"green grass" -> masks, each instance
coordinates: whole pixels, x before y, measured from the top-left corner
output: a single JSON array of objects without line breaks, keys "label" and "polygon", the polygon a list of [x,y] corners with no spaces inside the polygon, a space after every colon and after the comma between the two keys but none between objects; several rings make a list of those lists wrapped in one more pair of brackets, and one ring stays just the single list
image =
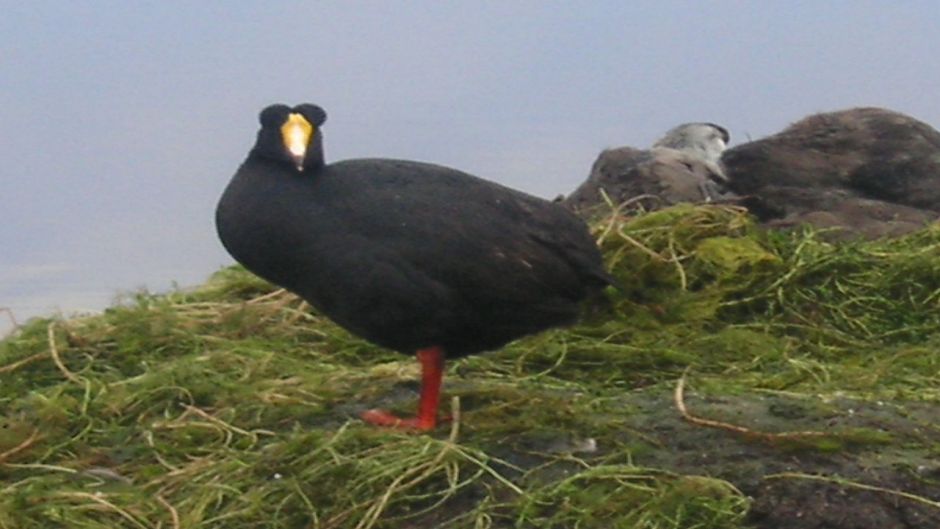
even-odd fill
[{"label": "green grass", "polygon": [[[751,401],[753,395],[784,396],[799,404],[779,409],[780,421],[746,425],[757,430],[799,426],[802,418],[839,414],[828,402],[849,398],[864,403],[888,402],[902,416],[910,403],[938,403],[940,392],[940,228],[935,226],[896,240],[829,244],[811,230],[767,234],[756,229],[742,210],[732,208],[679,206],[631,219],[613,215],[596,223],[595,231],[622,292],[611,289],[612,312],[592,315],[581,325],[519,340],[502,350],[449,363],[444,396],[459,398],[459,419],[428,435],[374,429],[356,419],[358,411],[380,404],[410,413],[417,367],[411,359],[375,347],[343,331],[295,298],[236,268],[221,270],[200,288],[161,295],[140,293],[94,317],[29,321],[0,346],[0,529],[107,528],[342,528],[445,527],[717,529],[747,527],[748,497],[726,479],[667,466],[654,430],[643,426],[654,413],[679,416],[670,403],[646,405],[689,370],[696,397]],[[902,441],[906,447],[937,448],[931,438],[851,427],[795,448],[824,454]],[[735,423],[740,417],[715,407],[719,419]]]}]

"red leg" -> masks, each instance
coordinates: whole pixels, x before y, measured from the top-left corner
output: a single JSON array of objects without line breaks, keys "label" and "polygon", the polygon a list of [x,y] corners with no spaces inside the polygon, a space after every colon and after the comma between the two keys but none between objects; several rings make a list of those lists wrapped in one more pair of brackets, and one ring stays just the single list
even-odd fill
[{"label": "red leg", "polygon": [[409,428],[414,428],[420,430],[432,430],[436,425],[444,362],[444,352],[442,348],[436,346],[417,351],[417,358],[421,365],[422,371],[422,382],[417,417],[410,419],[401,419],[387,411],[374,409],[364,412],[360,417],[365,421],[373,425]]}]

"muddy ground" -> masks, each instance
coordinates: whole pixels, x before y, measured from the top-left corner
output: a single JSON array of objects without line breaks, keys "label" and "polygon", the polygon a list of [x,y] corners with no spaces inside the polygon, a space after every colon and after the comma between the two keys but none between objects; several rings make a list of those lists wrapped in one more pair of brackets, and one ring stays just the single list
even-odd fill
[{"label": "muddy ground", "polygon": [[[551,481],[582,468],[574,461],[599,462],[614,448],[629,447],[633,465],[670,471],[678,475],[712,477],[728,481],[752,501],[745,524],[756,529],[940,529],[940,460],[936,457],[940,441],[940,410],[931,404],[907,401],[864,401],[845,398],[815,399],[780,393],[748,393],[716,397],[687,392],[684,401],[691,416],[749,429],[750,433],[693,423],[683,418],[676,406],[674,388],[655,387],[626,393],[621,399],[606,402],[596,419],[620,432],[600,443],[587,430],[576,433],[546,429],[519,434],[494,455],[516,467],[502,469],[509,477],[542,466],[527,478]],[[431,528],[475,506],[472,491],[450,502],[438,512],[407,525],[416,529]],[[404,404],[417,395],[403,383],[380,401],[382,405]],[[473,443],[475,432],[472,407],[466,411],[463,442]],[[473,401],[472,383],[457,383],[456,392]],[[558,464],[557,455],[569,453],[573,462]],[[497,520],[492,527],[519,527],[507,519],[504,524]],[[763,434],[797,432],[794,436],[775,437]],[[708,483],[698,493],[708,494]],[[435,435],[444,435],[446,424]]]}]

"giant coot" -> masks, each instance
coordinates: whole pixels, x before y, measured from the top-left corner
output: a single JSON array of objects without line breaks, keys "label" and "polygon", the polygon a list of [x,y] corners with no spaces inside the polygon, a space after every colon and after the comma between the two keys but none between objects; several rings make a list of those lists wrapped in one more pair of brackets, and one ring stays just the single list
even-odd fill
[{"label": "giant coot", "polygon": [[370,423],[430,429],[435,426],[444,360],[498,348],[518,337],[575,321],[581,303],[611,283],[599,252],[584,223],[561,206],[449,168],[426,163],[388,159],[358,159],[325,164],[320,126],[326,121],[325,111],[313,104],[293,106],[273,105],[262,110],[257,142],[225,190],[216,210],[217,231],[227,251],[250,271],[297,294],[347,330],[381,346],[417,356],[422,366],[422,385],[417,418],[401,420],[385,411],[372,410],[362,415]]}]

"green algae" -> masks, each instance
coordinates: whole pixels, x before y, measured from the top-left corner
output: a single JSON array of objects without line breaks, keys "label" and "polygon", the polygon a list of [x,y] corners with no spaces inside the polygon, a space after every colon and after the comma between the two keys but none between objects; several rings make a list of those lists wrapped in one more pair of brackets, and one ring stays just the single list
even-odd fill
[{"label": "green algae", "polygon": [[[196,528],[545,527],[744,528],[762,477],[787,470],[782,461],[826,462],[821,471],[845,473],[886,463],[891,468],[929,468],[940,444],[935,408],[940,389],[940,229],[934,226],[895,240],[829,243],[811,229],[774,234],[757,230],[742,209],[682,205],[631,218],[613,214],[595,223],[595,232],[620,289],[610,291],[610,311],[576,326],[522,339],[498,351],[449,363],[444,392],[460,401],[459,422],[422,435],[372,429],[356,419],[360,411],[379,405],[407,411],[413,406],[416,368],[410,359],[375,347],[343,331],[296,298],[235,267],[221,270],[199,288],[160,295],[137,293],[97,316],[29,321],[0,345],[0,528]],[[692,412],[763,433],[811,430],[828,435],[770,443],[684,423],[671,402],[671,387],[689,369],[693,385],[687,400]],[[930,479],[912,471],[910,495]]]}]

